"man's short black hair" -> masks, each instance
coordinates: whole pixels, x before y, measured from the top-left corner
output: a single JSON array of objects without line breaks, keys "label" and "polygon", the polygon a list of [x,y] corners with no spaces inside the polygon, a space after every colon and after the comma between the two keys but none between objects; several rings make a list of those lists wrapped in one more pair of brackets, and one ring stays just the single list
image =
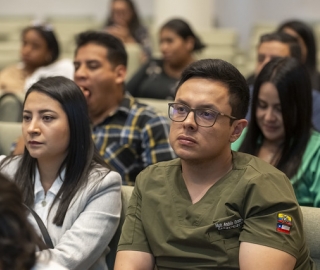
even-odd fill
[{"label": "man's short black hair", "polygon": [[290,56],[296,59],[301,63],[302,61],[302,55],[301,48],[296,38],[286,33],[282,32],[275,32],[271,33],[265,34],[260,37],[260,41],[259,46],[263,43],[266,42],[277,41],[286,44],[288,44],[290,52]]},{"label": "man's short black hair", "polygon": [[177,86],[176,91],[177,92],[182,84],[188,80],[192,78],[201,78],[220,82],[224,84],[227,88],[229,93],[229,102],[232,109],[232,116],[233,116],[239,119],[245,118],[248,110],[250,96],[249,95],[249,89],[246,81],[242,74],[231,64],[227,62],[220,59],[205,59],[194,62],[187,67],[182,74],[181,79]]},{"label": "man's short black hair", "polygon": [[121,40],[112,35],[105,32],[99,31],[87,31],[79,34],[76,38],[76,46],[75,55],[76,55],[80,47],[84,46],[91,43],[107,48],[107,58],[110,63],[114,66],[122,65],[127,66],[127,54],[124,46]]}]

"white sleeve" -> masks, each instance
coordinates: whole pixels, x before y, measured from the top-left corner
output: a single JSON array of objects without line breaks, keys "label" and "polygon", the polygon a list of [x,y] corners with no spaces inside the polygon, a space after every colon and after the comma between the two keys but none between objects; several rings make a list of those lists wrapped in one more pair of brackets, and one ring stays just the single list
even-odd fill
[{"label": "white sleeve", "polygon": [[71,59],[62,59],[60,60],[55,62],[47,66],[44,66],[39,68],[30,76],[26,79],[25,84],[25,91],[26,91],[35,83],[41,79],[53,76],[63,76],[72,80],[73,80],[74,74],[74,67],[73,63]]}]

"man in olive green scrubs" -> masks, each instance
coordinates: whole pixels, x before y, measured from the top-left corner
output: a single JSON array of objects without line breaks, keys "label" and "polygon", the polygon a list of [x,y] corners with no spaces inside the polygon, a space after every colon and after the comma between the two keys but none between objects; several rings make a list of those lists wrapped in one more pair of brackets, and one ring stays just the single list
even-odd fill
[{"label": "man in olive green scrubs", "polygon": [[286,176],[272,166],[255,157],[245,154],[231,151],[230,144],[238,139],[248,122],[244,119],[248,109],[249,91],[245,80],[238,70],[228,63],[221,60],[206,59],[193,63],[185,70],[177,87],[175,101],[169,104],[169,115],[172,121],[169,138],[171,146],[180,159],[159,163],[148,167],[138,175],[132,197],[130,201],[118,248],[115,270],[136,269],[154,269],[155,265],[160,269],[241,269],[278,270],[297,269],[302,270],[315,269],[306,246],[302,225],[302,215],[290,183]]}]

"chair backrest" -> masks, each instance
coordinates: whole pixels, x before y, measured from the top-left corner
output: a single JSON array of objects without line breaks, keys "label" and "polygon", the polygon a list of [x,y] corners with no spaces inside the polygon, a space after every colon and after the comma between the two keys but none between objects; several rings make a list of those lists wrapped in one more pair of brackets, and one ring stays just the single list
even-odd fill
[{"label": "chair backrest", "polygon": [[169,119],[168,114],[168,103],[173,101],[159,99],[145,98],[137,98],[140,103],[152,106],[156,111],[161,113]]},{"label": "chair backrest", "polygon": [[231,46],[236,47],[238,42],[238,35],[236,29],[230,28],[212,28],[210,29],[199,29],[197,30],[197,34],[201,41],[209,47],[211,46],[214,47],[222,47]]},{"label": "chair backrest", "polygon": [[301,208],[303,215],[304,233],[305,231],[306,239],[307,243],[310,250],[310,254],[313,260],[316,264],[317,265],[317,269],[320,269],[320,226],[319,228],[320,220],[320,208],[310,207],[301,207]]},{"label": "chair backrest", "polygon": [[22,120],[23,100],[23,99],[22,95],[11,93],[5,93],[0,95],[0,121],[7,122],[21,122]]},{"label": "chair backrest", "polygon": [[122,186],[121,189],[122,210],[121,212],[120,221],[118,228],[116,232],[109,245],[110,249],[110,251],[107,255],[106,260],[107,265],[109,270],[112,270],[114,267],[115,260],[117,249],[117,248],[121,233],[121,231],[125,218],[128,205],[134,187],[132,186]]},{"label": "chair backrest", "polygon": [[125,44],[125,48],[128,56],[127,71],[126,77],[126,81],[129,81],[133,75],[137,72],[142,65],[142,50],[140,45],[132,43],[128,44]]},{"label": "chair backrest", "polygon": [[22,133],[21,128],[21,123],[17,122],[0,122],[0,155],[10,155],[10,149],[13,142],[16,141],[21,134]]}]

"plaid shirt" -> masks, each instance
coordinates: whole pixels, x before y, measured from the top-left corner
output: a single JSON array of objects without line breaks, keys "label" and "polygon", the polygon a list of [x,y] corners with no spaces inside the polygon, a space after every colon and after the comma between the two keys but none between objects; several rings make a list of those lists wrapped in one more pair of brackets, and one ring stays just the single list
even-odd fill
[{"label": "plaid shirt", "polygon": [[101,123],[93,127],[93,138],[96,146],[100,154],[108,164],[122,175],[123,184],[134,185],[135,179],[139,172],[149,165],[161,161],[170,160],[176,157],[168,141],[169,125],[169,121],[166,117],[156,113],[152,107],[139,103],[130,95],[126,94],[122,102],[113,115],[109,116]]}]

